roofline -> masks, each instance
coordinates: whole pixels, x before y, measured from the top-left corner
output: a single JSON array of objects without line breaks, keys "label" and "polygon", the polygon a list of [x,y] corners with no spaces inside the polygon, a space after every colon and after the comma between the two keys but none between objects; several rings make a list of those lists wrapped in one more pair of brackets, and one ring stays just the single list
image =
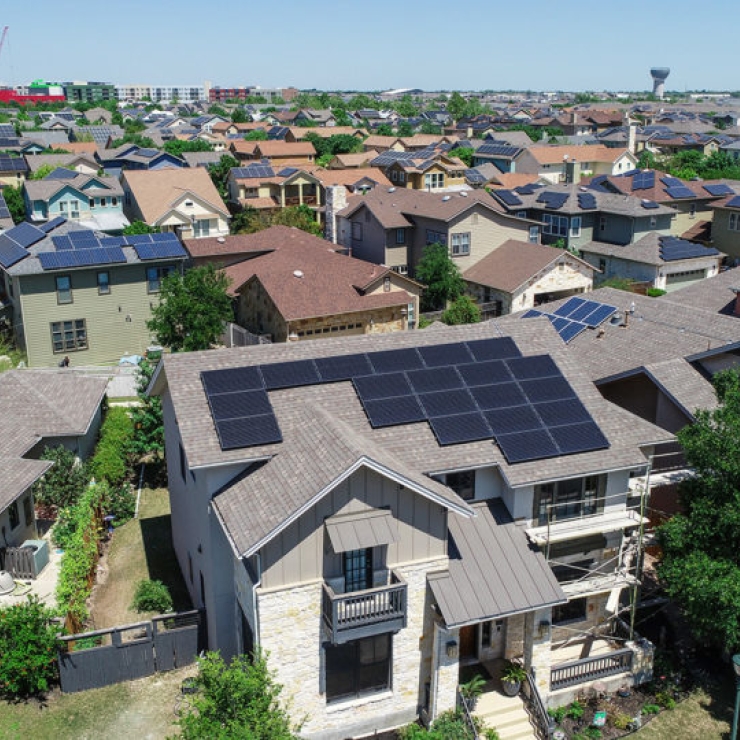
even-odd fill
[{"label": "roofline", "polygon": [[543,603],[531,608],[520,610],[505,611],[485,616],[477,619],[458,622],[450,623],[445,620],[446,627],[450,629],[455,629],[479,624],[485,621],[497,619],[506,618],[517,615],[533,612],[539,609],[550,607],[567,603],[569,598],[565,598],[560,600]]},{"label": "roofline", "polygon": [[690,363],[718,355],[736,349],[740,349],[740,341],[726,344],[719,347],[691,355],[686,356],[684,359],[689,363]]},{"label": "roofline", "polygon": [[461,506],[444,499],[429,489],[425,488],[365,455],[362,455],[340,475],[330,482],[284,520],[270,532],[242,553],[239,557],[249,557],[256,553],[265,545],[361,467],[367,467],[383,476],[387,477],[442,506],[466,517],[475,516],[475,512],[461,500]]},{"label": "roofline", "polygon": [[[632,466],[624,465],[614,468],[607,468],[585,471],[574,474],[530,480],[516,486],[514,486],[510,483],[502,466],[498,466],[504,479],[511,488],[520,488],[524,485],[537,485],[545,483],[569,480],[576,477],[605,474],[622,471],[638,466],[637,464]],[[659,442],[654,442],[636,443],[636,446],[641,447],[666,443],[663,441]],[[644,462],[638,464],[648,466],[649,462],[646,458]]]}]

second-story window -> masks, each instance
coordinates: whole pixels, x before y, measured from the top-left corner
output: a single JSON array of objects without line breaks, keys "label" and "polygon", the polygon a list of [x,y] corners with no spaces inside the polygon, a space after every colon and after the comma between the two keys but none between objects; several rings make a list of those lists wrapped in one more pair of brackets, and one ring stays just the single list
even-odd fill
[{"label": "second-story window", "polygon": [[363,549],[350,551],[344,553],[343,558],[343,566],[345,582],[345,593],[364,590],[372,587],[373,581],[372,547]]},{"label": "second-story window", "polygon": [[110,294],[110,275],[108,271],[97,272],[97,279],[98,291],[100,295],[106,295]]},{"label": "second-story window", "polygon": [[73,298],[71,284],[71,276],[57,276],[55,279],[58,304],[68,304],[73,302]]},{"label": "second-story window", "polygon": [[466,233],[453,233],[451,236],[451,250],[453,256],[464,256],[470,254],[470,232]]},{"label": "second-story window", "polygon": [[604,505],[604,496],[606,485],[606,476],[591,476],[535,486],[534,517],[538,525],[543,526],[550,523],[593,515],[603,511]]},{"label": "second-story window", "polygon": [[352,239],[356,241],[362,241],[363,233],[362,224],[353,220],[352,225]]}]

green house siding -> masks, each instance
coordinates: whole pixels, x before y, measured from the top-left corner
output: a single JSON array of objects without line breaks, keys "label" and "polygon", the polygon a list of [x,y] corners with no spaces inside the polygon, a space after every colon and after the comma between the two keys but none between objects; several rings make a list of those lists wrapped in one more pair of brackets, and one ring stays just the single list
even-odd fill
[{"label": "green house siding", "polygon": [[[23,329],[29,367],[55,366],[67,354],[72,365],[114,364],[125,354],[143,354],[147,346],[153,343],[145,322],[151,318],[151,306],[157,303],[159,294],[147,293],[146,268],[171,264],[162,262],[120,266],[109,265],[88,269],[20,277]],[[53,351],[51,323],[78,320],[85,319],[87,349]],[[71,276],[72,303],[58,304],[55,278],[60,275]],[[98,271],[109,273],[110,291],[106,294],[100,294],[97,279]]]}]

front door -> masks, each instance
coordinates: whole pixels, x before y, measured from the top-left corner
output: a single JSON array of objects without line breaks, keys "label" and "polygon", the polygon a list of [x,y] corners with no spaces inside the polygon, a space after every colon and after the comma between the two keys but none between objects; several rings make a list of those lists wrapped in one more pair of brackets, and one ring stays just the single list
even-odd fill
[{"label": "front door", "polygon": [[471,659],[477,657],[477,625],[462,627],[459,634],[460,651],[460,660]]},{"label": "front door", "polygon": [[495,620],[491,626],[490,648],[492,657],[503,657],[505,645],[506,623],[504,620]]}]

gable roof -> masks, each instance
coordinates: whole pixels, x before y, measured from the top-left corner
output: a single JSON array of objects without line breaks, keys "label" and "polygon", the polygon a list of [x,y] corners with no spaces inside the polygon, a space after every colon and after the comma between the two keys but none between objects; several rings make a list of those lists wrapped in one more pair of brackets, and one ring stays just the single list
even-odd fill
[{"label": "gable roof", "polygon": [[649,232],[644,236],[629,245],[617,245],[596,241],[590,242],[578,247],[582,252],[613,257],[629,261],[661,267],[667,265],[683,265],[685,269],[693,269],[690,264],[693,260],[700,259],[714,258],[719,265],[722,259],[722,254],[712,247],[703,247],[699,244],[694,244],[695,254],[691,257],[685,257],[681,259],[665,260],[662,256],[662,244],[669,241],[691,244],[675,237],[666,237],[657,232]]},{"label": "gable roof", "polygon": [[567,146],[560,145],[556,146],[532,146],[526,149],[539,164],[562,165],[565,158],[581,162],[597,162],[612,163],[626,154],[630,152],[626,149],[611,148],[601,145]]}]

